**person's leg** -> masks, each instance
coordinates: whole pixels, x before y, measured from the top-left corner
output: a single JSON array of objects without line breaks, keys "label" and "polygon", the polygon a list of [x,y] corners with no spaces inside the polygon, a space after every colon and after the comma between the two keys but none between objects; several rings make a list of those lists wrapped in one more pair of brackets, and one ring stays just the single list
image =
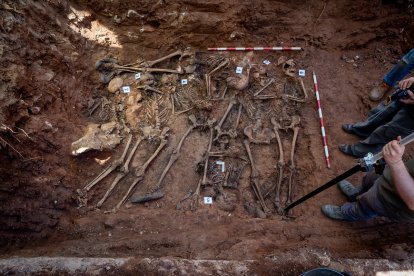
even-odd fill
[{"label": "person's leg", "polygon": [[361,190],[364,189],[368,190],[357,197],[355,202],[347,202],[341,206],[331,205],[325,205],[321,208],[323,213],[328,217],[332,219],[350,221],[365,220],[377,216],[386,216],[386,212],[378,196],[378,177],[374,174],[367,174],[367,176],[363,181]]},{"label": "person's leg", "polygon": [[381,176],[377,174],[376,175],[375,170],[371,170],[371,171],[365,174],[362,181],[362,185],[360,186],[355,186],[347,180],[343,180],[338,183],[338,186],[342,193],[347,197],[348,201],[353,202],[355,202],[358,196],[368,191],[379,177]]},{"label": "person's leg", "polygon": [[381,175],[377,174],[376,174],[374,169],[370,170],[372,171],[367,172],[364,176],[362,180],[362,184],[360,187],[360,194],[367,192],[374,184],[376,181]]},{"label": "person's leg", "polygon": [[378,181],[374,181],[370,189],[366,192],[357,197],[357,202],[348,202],[340,207],[341,212],[347,220],[353,221],[360,220],[364,220],[372,218],[378,216],[387,216],[385,209],[378,196]]},{"label": "person's leg", "polygon": [[395,85],[407,75],[414,67],[414,49],[412,49],[405,55],[403,57],[384,77],[383,82],[392,87],[393,86]]},{"label": "person's leg", "polygon": [[351,133],[356,135],[362,138],[366,138],[370,136],[375,129],[384,124],[390,121],[401,108],[401,104],[397,101],[392,101],[389,105],[385,106],[384,103],[381,103],[374,108],[368,113],[368,117],[366,121],[356,123],[348,127]]},{"label": "person's leg", "polygon": [[414,118],[412,114],[408,111],[406,106],[403,106],[392,119],[391,121],[375,129],[369,137],[362,141],[350,146],[350,149],[353,156],[360,158],[366,156],[366,154],[370,152],[374,154],[378,152],[382,149],[384,145],[399,136],[403,138],[408,135],[414,132]]}]

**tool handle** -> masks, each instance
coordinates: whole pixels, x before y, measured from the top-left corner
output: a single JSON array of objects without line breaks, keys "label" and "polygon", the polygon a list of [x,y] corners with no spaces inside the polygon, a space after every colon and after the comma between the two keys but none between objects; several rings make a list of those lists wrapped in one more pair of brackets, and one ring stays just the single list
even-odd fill
[{"label": "tool handle", "polygon": [[[414,141],[414,131],[413,133],[405,137],[400,141],[400,145],[406,145]],[[382,150],[376,154],[372,157],[372,163],[374,164],[379,160],[383,158],[383,152]]]},{"label": "tool handle", "polygon": [[338,176],[319,187],[307,194],[292,203],[284,208],[285,213],[294,207],[309,199],[339,182],[362,170],[362,168],[360,164],[358,164],[353,167],[347,171]]}]

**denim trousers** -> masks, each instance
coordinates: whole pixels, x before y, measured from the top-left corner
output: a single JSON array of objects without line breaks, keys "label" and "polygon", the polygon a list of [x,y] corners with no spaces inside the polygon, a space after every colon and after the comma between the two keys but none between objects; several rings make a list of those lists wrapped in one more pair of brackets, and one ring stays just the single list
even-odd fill
[{"label": "denim trousers", "polygon": [[351,221],[364,220],[378,216],[382,216],[387,217],[387,214],[382,203],[381,202],[378,195],[378,179],[380,176],[374,172],[370,172],[365,175],[363,179],[361,187],[357,188],[357,193],[359,194],[355,202],[348,202],[341,206],[341,212]]},{"label": "denim trousers", "polygon": [[395,85],[407,75],[414,67],[414,49],[411,49],[408,53],[404,55],[402,59],[387,73],[383,79],[384,82],[391,87]]}]

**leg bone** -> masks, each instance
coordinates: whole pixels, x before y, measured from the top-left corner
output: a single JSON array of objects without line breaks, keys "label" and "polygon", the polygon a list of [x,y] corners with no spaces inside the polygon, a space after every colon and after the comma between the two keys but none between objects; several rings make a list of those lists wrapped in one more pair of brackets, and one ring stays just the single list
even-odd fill
[{"label": "leg bone", "polygon": [[292,189],[293,175],[294,172],[296,167],[294,162],[294,158],[296,143],[299,130],[299,127],[294,127],[293,130],[294,132],[292,140],[291,150],[289,164],[290,174],[289,181],[288,196],[287,203],[285,204],[289,205],[291,202]]},{"label": "leg bone", "polygon": [[271,118],[271,121],[274,127],[275,136],[277,141],[279,152],[279,159],[277,165],[278,169],[278,180],[276,184],[276,193],[274,205],[279,212],[281,208],[280,203],[280,192],[281,184],[283,177],[284,159],[284,154],[283,147],[279,133],[279,131],[281,127],[276,121],[274,118]]},{"label": "leg bone", "polygon": [[206,152],[206,160],[205,160],[203,176],[201,183],[204,185],[208,184],[207,183],[207,177],[208,163],[211,149],[212,145],[213,137],[213,128],[210,128],[210,138],[208,148]]},{"label": "leg bone", "polygon": [[226,119],[232,108],[236,103],[236,101],[234,97],[229,103],[228,107],[220,121],[215,127],[215,129],[217,132],[216,136],[214,140],[215,142],[218,139],[222,131],[221,128],[223,124]]},{"label": "leg bone", "polygon": [[269,210],[266,205],[262,195],[260,189],[258,181],[259,174],[253,159],[252,154],[250,148],[250,144],[248,140],[244,140],[244,144],[250,160],[252,172],[251,173],[251,181],[252,187],[256,195],[256,196],[260,203],[262,207],[264,212],[267,213]]},{"label": "leg bone", "polygon": [[93,180],[84,187],[83,190],[88,191],[92,188],[99,182],[103,179],[113,171],[120,167],[123,164],[132,139],[132,135],[129,136],[129,137],[123,153],[120,158],[111,163],[112,164],[103,171]]},{"label": "leg bone", "polygon": [[124,164],[121,168],[120,172],[119,172],[107,191],[101,200],[97,203],[96,207],[101,207],[102,205],[110,195],[116,186],[129,172],[129,164],[137,149],[139,145],[143,139],[142,138],[138,138],[138,139]]},{"label": "leg bone", "polygon": [[150,163],[154,160],[165,146],[167,144],[166,135],[168,128],[165,132],[164,130],[162,135],[161,133],[161,141],[158,147],[148,160],[140,167],[136,169],[135,174],[136,177],[123,198],[122,198],[116,206],[116,209],[119,209],[122,204],[126,201],[133,190],[138,183],[143,180],[145,172]]}]

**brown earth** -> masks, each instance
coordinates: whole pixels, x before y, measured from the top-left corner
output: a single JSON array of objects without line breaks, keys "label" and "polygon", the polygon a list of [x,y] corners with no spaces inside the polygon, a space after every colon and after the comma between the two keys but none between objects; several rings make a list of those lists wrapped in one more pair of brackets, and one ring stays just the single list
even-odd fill
[{"label": "brown earth", "polygon": [[[208,143],[208,131],[194,131],[186,141],[180,157],[164,180],[164,198],[141,205],[128,204],[115,213],[107,213],[120,199],[127,188],[128,178],[121,183],[101,209],[91,208],[103,195],[110,184],[110,179],[101,182],[88,194],[90,207],[78,208],[77,191],[104,169],[94,160],[120,156],[125,143],[110,151],[89,153],[76,157],[70,155],[70,144],[81,137],[88,123],[104,123],[112,116],[119,117],[122,110],[104,109],[89,115],[91,103],[104,96],[112,101],[112,107],[123,101],[122,95],[112,95],[100,81],[94,65],[97,60],[109,56],[117,58],[121,64],[131,63],[139,59],[152,60],[179,49],[191,48],[198,52],[205,52],[207,47],[228,46],[299,46],[305,48],[301,53],[255,52],[253,60],[256,65],[269,59],[268,75],[280,77],[280,68],[275,65],[281,55],[295,59],[298,68],[306,69],[305,85],[310,98],[303,104],[291,104],[286,112],[290,115],[298,114],[302,118],[297,147],[294,198],[301,196],[354,165],[354,160],[340,153],[337,144],[358,141],[340,129],[341,124],[362,120],[375,104],[368,100],[367,93],[412,44],[411,10],[392,4],[383,5],[375,1],[273,1],[222,1],[218,0],[198,1],[179,0],[163,1],[75,1],[55,0],[45,1],[19,0],[0,3],[0,60],[2,65],[0,79],[0,240],[2,257],[16,256],[127,257],[166,257],[199,260],[260,260],[279,255],[286,256],[286,265],[276,272],[285,275],[296,275],[300,271],[288,267],[297,252],[324,252],[335,259],[385,259],[412,263],[413,231],[410,225],[391,223],[381,219],[357,223],[346,223],[329,220],[320,213],[320,205],[327,203],[343,203],[345,199],[336,188],[332,188],[294,209],[292,219],[284,219],[275,212],[265,219],[255,218],[242,207],[246,203],[254,203],[255,197],[249,183],[250,165],[244,167],[238,189],[225,189],[229,200],[223,204],[204,205],[200,202],[196,211],[176,210],[177,203],[191,190],[195,190],[199,177],[195,168],[202,159]],[[177,115],[168,122],[171,131],[167,147],[150,166],[144,179],[137,188],[137,193],[143,193],[157,181],[175,146],[188,126],[186,115]],[[266,188],[276,181],[277,145],[274,139],[270,145],[253,145],[252,150],[260,172],[260,181]],[[317,72],[332,163],[331,170],[325,167],[319,124],[312,87],[311,71]],[[207,116],[219,119],[226,109],[228,101],[215,102]],[[158,144],[145,142],[145,146],[138,151],[134,164],[149,156]],[[226,53],[235,65],[246,53]],[[298,268],[305,269],[324,264],[305,260]],[[252,122],[244,111],[239,131]],[[201,190],[202,197],[213,193],[209,187]],[[355,182],[361,181],[362,173],[350,178]],[[286,200],[286,176],[281,200]],[[270,107],[265,103],[257,106],[267,112]],[[239,136],[236,141],[242,150],[243,138]],[[257,266],[257,274],[268,274]],[[289,134],[282,134],[284,140],[292,139]],[[361,269],[361,275],[368,275],[368,270]],[[271,126],[268,117],[265,126]]]}]

